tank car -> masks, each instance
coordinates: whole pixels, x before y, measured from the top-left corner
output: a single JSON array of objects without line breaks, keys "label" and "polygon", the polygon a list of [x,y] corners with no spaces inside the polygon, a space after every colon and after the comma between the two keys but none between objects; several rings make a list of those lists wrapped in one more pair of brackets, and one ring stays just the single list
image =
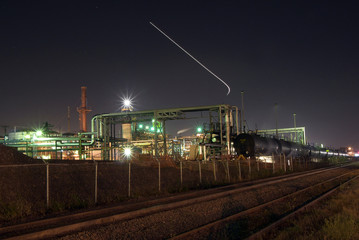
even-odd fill
[{"label": "tank car", "polygon": [[233,144],[236,151],[238,155],[242,155],[246,157],[263,156],[269,156],[273,154],[284,154],[288,157],[302,157],[321,158],[331,156],[342,156],[345,154],[338,151],[338,150],[319,148],[312,146],[299,144],[299,143],[292,142],[269,137],[264,137],[254,134],[239,134],[234,140]]}]

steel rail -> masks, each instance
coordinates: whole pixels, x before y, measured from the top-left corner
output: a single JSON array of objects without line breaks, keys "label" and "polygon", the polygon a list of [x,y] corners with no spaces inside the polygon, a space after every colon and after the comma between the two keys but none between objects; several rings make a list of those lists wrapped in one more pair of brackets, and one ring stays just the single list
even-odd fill
[{"label": "steel rail", "polygon": [[[245,191],[265,186],[321,173],[345,167],[348,165],[343,166],[316,170],[292,176],[283,176],[277,177],[273,180],[264,179],[252,185],[245,185],[238,189],[226,190],[227,188],[237,186],[238,188],[241,184],[236,184],[208,190],[209,194],[204,195],[203,192],[195,192],[182,195],[174,196],[167,198],[153,200],[144,204],[148,205],[153,204],[159,204],[154,206],[137,209],[140,204],[133,204],[132,207],[136,210],[131,210],[127,212],[117,213],[117,212],[131,207],[131,206],[119,206],[89,211],[82,213],[78,213],[67,216],[64,216],[47,219],[0,228],[0,235],[5,236],[11,236],[5,239],[34,239],[47,238],[68,233],[82,230],[87,228],[105,224],[113,223],[115,221],[127,220],[160,212],[174,209],[223,197],[236,194]],[[13,236],[15,233],[26,232],[26,229],[34,229],[46,226],[50,227],[50,229],[27,233],[21,235]],[[68,225],[58,226],[59,223],[64,223]],[[107,214],[112,214],[109,216],[102,216]],[[219,190],[225,192],[215,192]],[[75,222],[72,221],[83,221],[81,222]],[[88,219],[96,217],[96,219]],[[179,201],[178,199],[183,199]]]},{"label": "steel rail", "polygon": [[257,239],[261,239],[261,235],[262,236],[267,233],[274,229],[286,221],[295,216],[307,210],[317,204],[321,201],[327,198],[336,192],[341,187],[359,178],[359,174],[344,183],[334,188],[317,198],[305,205],[287,215],[273,223],[257,232],[247,238],[249,240]]},{"label": "steel rail", "polygon": [[[211,231],[211,229],[218,229],[222,226],[226,224],[231,223],[235,221],[239,218],[257,211],[263,208],[285,199],[309,190],[315,187],[317,187],[331,181],[333,181],[346,175],[353,173],[358,170],[354,170],[352,171],[335,177],[319,183],[297,191],[286,195],[268,202],[256,206],[252,208],[247,209],[238,213],[215,221],[183,233],[174,237],[169,238],[173,240],[186,239],[190,239],[193,235]],[[332,193],[343,185],[339,183],[339,185],[331,189],[327,192],[319,196],[328,196],[328,194]],[[304,209],[309,204],[319,198],[317,197],[299,209]],[[353,180],[357,178],[358,176],[350,179],[345,182],[346,183]],[[260,235],[253,237],[248,239],[257,239]],[[266,229],[266,231],[268,230],[270,229]]]}]

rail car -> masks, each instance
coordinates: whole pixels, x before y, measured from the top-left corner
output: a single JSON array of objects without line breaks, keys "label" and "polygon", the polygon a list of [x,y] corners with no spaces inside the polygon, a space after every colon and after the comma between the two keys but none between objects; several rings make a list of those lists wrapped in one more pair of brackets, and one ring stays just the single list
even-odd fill
[{"label": "rail car", "polygon": [[344,152],[340,152],[339,150],[333,149],[320,148],[308,145],[305,145],[297,143],[271,137],[264,137],[254,134],[245,134],[239,134],[234,140],[233,145],[236,152],[238,156],[242,155],[246,157],[265,156],[284,154],[289,157],[299,157],[322,158],[332,156],[349,156]]}]

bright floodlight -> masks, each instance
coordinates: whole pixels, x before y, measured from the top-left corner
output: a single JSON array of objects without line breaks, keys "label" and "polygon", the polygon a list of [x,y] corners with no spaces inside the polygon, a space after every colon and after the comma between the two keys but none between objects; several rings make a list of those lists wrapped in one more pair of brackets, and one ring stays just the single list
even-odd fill
[{"label": "bright floodlight", "polygon": [[129,107],[127,108],[131,107],[132,104],[130,99],[124,99],[123,103],[125,107]]},{"label": "bright floodlight", "polygon": [[132,111],[133,109],[133,98],[129,97],[121,97],[122,101],[121,111]]},{"label": "bright floodlight", "polygon": [[37,130],[36,133],[37,136],[41,136],[43,134],[41,130]]},{"label": "bright floodlight", "polygon": [[127,158],[131,156],[132,154],[132,149],[130,147],[126,147],[124,150],[124,154],[126,158],[127,156]]}]

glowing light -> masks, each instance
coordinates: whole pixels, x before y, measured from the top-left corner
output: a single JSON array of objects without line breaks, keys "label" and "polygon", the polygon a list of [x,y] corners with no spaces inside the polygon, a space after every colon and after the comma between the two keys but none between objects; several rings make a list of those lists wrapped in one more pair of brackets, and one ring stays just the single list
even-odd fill
[{"label": "glowing light", "polygon": [[351,151],[353,149],[350,147],[348,147],[348,150]]},{"label": "glowing light", "polygon": [[131,107],[131,103],[130,99],[124,99],[123,104],[125,107]]},{"label": "glowing light", "polygon": [[151,131],[154,131],[156,129],[153,127],[151,127]]},{"label": "glowing light", "polygon": [[188,52],[172,39],[165,33],[155,25],[151,22],[149,23],[168,39],[178,47],[195,61],[206,70],[220,81],[228,88],[227,96],[230,92],[230,88],[228,84],[215,74],[199,61]]},{"label": "glowing light", "polygon": [[134,97],[131,96],[133,95],[128,95],[127,93],[127,95],[120,97],[121,101],[121,111],[133,111],[134,101]]},{"label": "glowing light", "polygon": [[139,128],[142,129],[143,128],[143,124],[139,124]]},{"label": "glowing light", "polygon": [[132,155],[132,149],[130,147],[126,147],[125,149],[124,147],[124,156],[128,158]]},{"label": "glowing light", "polygon": [[202,132],[202,128],[200,127],[198,127],[197,130],[198,133],[201,133]]},{"label": "glowing light", "polygon": [[157,129],[157,133],[160,133],[160,129]]},{"label": "glowing light", "polygon": [[40,130],[37,130],[36,132],[36,136],[40,136],[44,133]]},{"label": "glowing light", "polygon": [[149,126],[145,126],[145,129],[148,130],[149,128]]},{"label": "glowing light", "polygon": [[26,139],[30,139],[32,137],[28,134],[26,135],[25,136]]}]

